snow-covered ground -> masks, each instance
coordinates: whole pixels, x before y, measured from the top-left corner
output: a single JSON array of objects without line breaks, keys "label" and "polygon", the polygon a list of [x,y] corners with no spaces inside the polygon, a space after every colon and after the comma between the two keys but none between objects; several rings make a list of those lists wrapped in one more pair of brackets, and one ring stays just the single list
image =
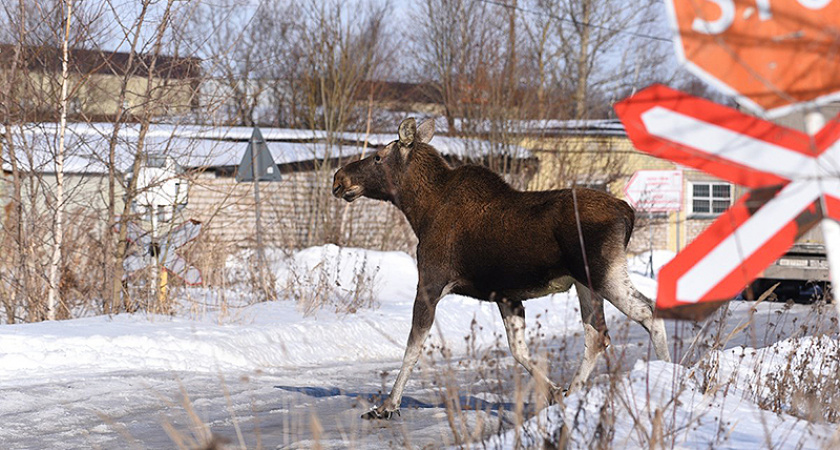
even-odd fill
[{"label": "snow-covered ground", "polygon": [[[715,320],[702,324],[668,323],[676,364],[651,361],[645,332],[608,305],[607,316],[613,342],[608,370],[622,375],[609,384],[607,364],[602,360],[589,389],[568,398],[564,409],[556,405],[537,413],[535,396],[523,397],[526,423],[518,425],[516,385],[531,381],[508,354],[496,305],[449,295],[439,306],[429,350],[409,383],[402,416],[389,422],[369,422],[358,419],[380,392],[387,393],[399,367],[408,330],[417,275],[413,260],[404,253],[375,252],[326,246],[302,251],[288,258],[276,257],[275,271],[282,295],[291,299],[250,305],[241,292],[220,293],[197,288],[179,292],[183,313],[176,317],[139,314],[84,318],[59,322],[0,326],[0,448],[163,448],[190,447],[209,433],[230,441],[231,448],[310,448],[316,441],[325,447],[348,448],[430,447],[473,444],[495,448],[533,446],[559,431],[565,417],[573,446],[584,449],[606,440],[616,448],[648,447],[653,442],[675,448],[820,448],[828,446],[837,426],[823,422],[814,412],[804,415],[791,394],[791,404],[776,405],[778,413],[767,410],[780,398],[773,393],[790,374],[807,373],[812,387],[828,389],[836,385],[813,380],[836,380],[839,351],[833,309],[736,302]],[[531,300],[526,305],[533,351],[550,355],[552,377],[567,384],[578,362],[582,338],[577,299],[572,292]],[[633,281],[646,295],[654,296],[657,283],[643,275],[648,258],[631,259]],[[359,294],[375,305],[349,313],[333,306]],[[461,412],[454,416],[442,404],[454,388]],[[723,348],[707,349],[714,336],[725,336]],[[603,433],[602,421],[615,423],[611,433]],[[326,301],[321,309],[310,307],[315,297]],[[655,254],[655,270],[669,255]]]}]

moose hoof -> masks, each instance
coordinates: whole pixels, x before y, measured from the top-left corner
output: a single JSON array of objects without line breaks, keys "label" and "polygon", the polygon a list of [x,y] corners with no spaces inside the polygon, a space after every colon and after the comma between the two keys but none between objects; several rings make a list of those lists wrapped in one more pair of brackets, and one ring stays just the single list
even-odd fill
[{"label": "moose hoof", "polygon": [[367,420],[389,420],[395,416],[393,415],[400,416],[400,410],[398,409],[392,411],[386,410],[379,411],[379,408],[374,408],[367,412],[362,415],[361,418]]}]

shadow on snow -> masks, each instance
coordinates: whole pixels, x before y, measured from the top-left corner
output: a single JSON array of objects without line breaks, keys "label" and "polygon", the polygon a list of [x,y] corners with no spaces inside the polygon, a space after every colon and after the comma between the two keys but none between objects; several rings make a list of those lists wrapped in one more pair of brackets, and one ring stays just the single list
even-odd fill
[{"label": "shadow on snow", "polygon": [[[337,397],[341,396],[351,398],[361,399],[371,404],[380,404],[386,397],[379,393],[374,394],[370,393],[346,392],[336,387],[327,388],[319,387],[306,387],[284,386],[279,385],[274,387],[289,392],[293,392],[316,398]],[[493,413],[497,416],[499,411],[511,412],[515,410],[517,404],[508,402],[489,402],[473,396],[459,396],[459,405],[462,410],[483,411]],[[446,402],[436,403],[428,403],[409,396],[403,396],[399,409],[443,409],[448,406]],[[534,409],[531,404],[525,403],[522,408],[526,417],[533,415]]]}]

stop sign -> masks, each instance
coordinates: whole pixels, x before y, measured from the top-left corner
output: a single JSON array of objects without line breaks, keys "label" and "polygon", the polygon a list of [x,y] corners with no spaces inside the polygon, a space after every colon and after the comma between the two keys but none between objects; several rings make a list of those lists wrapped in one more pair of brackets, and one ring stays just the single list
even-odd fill
[{"label": "stop sign", "polygon": [[678,58],[694,73],[726,93],[737,97],[742,104],[757,112],[765,111],[770,118],[789,113],[792,106],[826,102],[840,97],[840,0],[667,0],[666,5],[674,35]]}]

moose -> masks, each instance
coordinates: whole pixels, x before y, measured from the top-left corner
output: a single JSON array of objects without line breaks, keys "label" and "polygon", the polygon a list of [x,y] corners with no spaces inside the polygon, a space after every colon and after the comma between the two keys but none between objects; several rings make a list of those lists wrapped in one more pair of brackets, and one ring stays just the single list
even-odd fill
[{"label": "moose", "polygon": [[428,120],[417,125],[415,118],[407,118],[399,125],[398,138],[368,157],[348,164],[335,173],[332,191],[335,197],[351,202],[362,196],[392,203],[403,212],[419,241],[416,251],[419,276],[411,327],[401,368],[389,397],[382,404],[362,415],[367,419],[388,419],[398,412],[405,387],[434,321],[436,307],[443,296],[454,293],[496,303],[501,314],[512,355],[531,375],[551,400],[560,400],[564,391],[550,380],[544,368],[530,357],[525,337],[525,300],[568,290],[574,285],[578,294],[584,329],[584,350],[582,360],[566,394],[581,388],[594,368],[597,358],[610,344],[603,309],[603,298],[648,330],[657,358],[670,361],[664,322],[654,317],[652,301],[636,290],[629,279],[625,251],[634,227],[635,213],[627,203],[601,191],[579,188],[544,191],[518,191],[493,172],[481,166],[467,164],[453,169],[430,143],[434,133],[434,121]]}]

